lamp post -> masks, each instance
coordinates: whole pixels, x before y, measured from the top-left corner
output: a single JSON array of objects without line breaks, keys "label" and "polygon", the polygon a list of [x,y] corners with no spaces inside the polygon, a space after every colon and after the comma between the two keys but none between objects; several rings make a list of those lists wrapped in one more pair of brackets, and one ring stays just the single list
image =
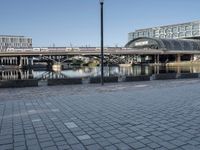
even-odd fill
[{"label": "lamp post", "polygon": [[103,8],[104,0],[100,0],[101,14],[101,85],[104,85],[104,63],[103,65],[104,56],[103,49],[104,49],[103,46],[104,48],[103,41]]}]

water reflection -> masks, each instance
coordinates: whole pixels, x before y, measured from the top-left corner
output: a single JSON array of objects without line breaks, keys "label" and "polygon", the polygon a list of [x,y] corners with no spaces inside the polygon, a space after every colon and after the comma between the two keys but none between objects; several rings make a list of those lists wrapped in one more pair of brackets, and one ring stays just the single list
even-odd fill
[{"label": "water reflection", "polygon": [[[27,79],[35,79],[44,80],[52,78],[60,78],[81,77],[91,77],[100,76],[101,70],[100,72],[100,67],[85,67],[83,68],[76,68],[68,70],[64,70],[60,72],[54,72],[47,70],[0,70],[0,80],[8,80]],[[200,66],[192,66],[176,67],[146,66],[141,66],[137,65],[139,66],[127,67],[105,67],[104,70],[104,75],[107,76],[132,76],[145,75],[149,75],[163,73],[200,73]]]}]

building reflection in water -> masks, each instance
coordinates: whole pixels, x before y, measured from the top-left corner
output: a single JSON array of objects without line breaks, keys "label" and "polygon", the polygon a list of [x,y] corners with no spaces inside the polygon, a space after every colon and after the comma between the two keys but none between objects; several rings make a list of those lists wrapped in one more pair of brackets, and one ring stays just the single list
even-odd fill
[{"label": "building reflection in water", "polygon": [[[37,70],[0,70],[0,80],[8,80],[29,79],[36,79],[43,80],[55,78],[61,78],[82,77],[91,77],[100,76],[100,67],[85,67],[83,68],[76,68],[68,70],[64,70],[60,72],[54,72],[46,70],[45,71]],[[138,66],[128,67],[105,67],[104,70],[104,76],[130,76],[149,75],[163,73],[200,73],[200,66],[196,66],[178,67],[171,67],[151,66],[144,66],[136,65]]]},{"label": "building reflection in water", "polygon": [[11,80],[26,79],[31,79],[35,78],[33,76],[33,70],[0,70],[0,80]]}]

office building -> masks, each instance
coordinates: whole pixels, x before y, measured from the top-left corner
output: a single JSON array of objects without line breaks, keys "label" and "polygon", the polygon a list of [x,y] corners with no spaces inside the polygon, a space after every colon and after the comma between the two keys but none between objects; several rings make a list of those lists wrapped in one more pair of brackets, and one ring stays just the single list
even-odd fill
[{"label": "office building", "polygon": [[137,38],[141,37],[158,38],[164,39],[162,38],[171,39],[200,39],[200,21],[193,21],[195,22],[191,22],[179,24],[170,25],[154,27],[150,28],[136,30],[135,32],[130,32],[128,35],[128,41],[130,41]]},{"label": "office building", "polygon": [[28,37],[21,36],[5,35],[0,35],[0,51],[9,51],[11,49],[16,49],[20,48],[18,49],[28,48],[32,48],[32,38]]}]

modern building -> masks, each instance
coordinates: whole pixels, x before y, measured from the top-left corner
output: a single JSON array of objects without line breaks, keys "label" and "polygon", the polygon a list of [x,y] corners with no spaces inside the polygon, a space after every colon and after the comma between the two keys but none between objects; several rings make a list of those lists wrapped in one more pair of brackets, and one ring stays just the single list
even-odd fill
[{"label": "modern building", "polygon": [[164,63],[170,61],[176,61],[178,62],[182,60],[200,60],[200,54],[199,56],[200,48],[200,21],[193,21],[195,22],[191,22],[179,24],[169,25],[137,30],[128,34],[128,42],[125,46],[126,48],[137,49],[135,50],[141,49],[141,51],[151,50],[155,52],[155,50],[159,50],[156,52],[162,52],[161,54],[151,55],[141,56],[143,55],[139,56],[145,58],[147,57],[157,63],[159,62]]},{"label": "modern building", "polygon": [[5,35],[0,35],[0,51],[8,51],[9,49],[18,48],[32,48],[32,38],[28,37],[21,36]]},{"label": "modern building", "polygon": [[128,35],[128,41],[130,41],[137,38],[141,37],[158,38],[176,39],[191,39],[189,38],[196,39],[200,39],[200,21],[193,21],[195,22],[191,22],[179,24],[170,25],[154,27],[150,28],[136,30],[135,32],[130,32]]}]

